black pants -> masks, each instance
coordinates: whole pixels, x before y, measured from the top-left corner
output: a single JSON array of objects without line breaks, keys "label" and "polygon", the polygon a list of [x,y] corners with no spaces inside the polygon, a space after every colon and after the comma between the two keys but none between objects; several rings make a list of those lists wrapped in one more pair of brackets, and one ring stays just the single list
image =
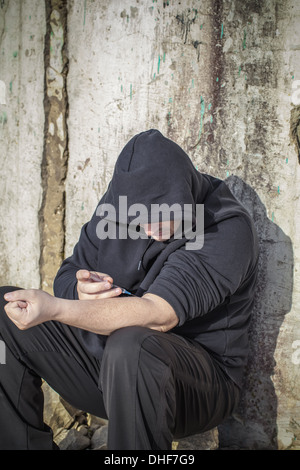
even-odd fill
[{"label": "black pants", "polygon": [[109,419],[108,446],[110,450],[171,449],[172,439],[205,431],[214,427],[233,411],[238,402],[239,390],[201,346],[171,333],[161,333],[144,327],[129,327],[120,329],[111,334],[104,343],[97,359],[87,353],[80,341],[77,329],[57,322],[48,322],[24,331],[19,330],[9,319],[4,310],[4,293],[15,288],[6,287],[0,289],[0,340],[4,341],[6,348],[6,363],[0,365],[0,449],[51,449],[53,444],[51,431],[43,422],[43,395],[41,389],[41,377],[68,402],[77,408],[98,416]]}]

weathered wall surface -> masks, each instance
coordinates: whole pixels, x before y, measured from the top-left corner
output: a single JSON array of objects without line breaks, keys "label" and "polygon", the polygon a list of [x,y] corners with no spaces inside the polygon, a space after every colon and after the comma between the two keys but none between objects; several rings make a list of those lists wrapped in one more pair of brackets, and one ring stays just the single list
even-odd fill
[{"label": "weathered wall surface", "polygon": [[53,280],[64,255],[65,235],[65,182],[68,159],[68,140],[67,129],[68,97],[66,83],[66,77],[68,69],[68,60],[66,51],[67,15],[67,4],[59,0],[47,0],[45,4],[45,10],[47,26],[45,37],[44,56],[45,75],[44,102],[45,121],[44,126],[44,136],[43,159],[41,168],[42,201],[39,213],[40,241],[40,267],[41,287],[45,290],[51,292]]},{"label": "weathered wall surface", "polygon": [[205,121],[212,119],[217,108],[215,86],[218,71],[213,69],[216,46],[221,35],[221,24],[210,1],[197,2],[186,0],[179,5],[175,2],[146,2],[114,1],[109,3],[69,1],[69,40],[68,44],[69,54],[68,90],[69,94],[69,148],[70,154],[67,183],[67,210],[66,228],[67,240],[66,251],[70,251],[81,224],[93,211],[100,194],[104,191],[112,173],[115,160],[124,143],[135,133],[154,126],[184,146],[193,158],[200,153],[200,147],[196,148],[204,129]]},{"label": "weathered wall surface", "polygon": [[40,245],[38,213],[41,200],[41,166],[43,151],[44,119],[43,101],[44,97],[44,56],[45,8],[42,1],[23,0],[0,1],[0,72],[1,88],[0,113],[0,147],[1,169],[0,199],[1,209],[0,225],[1,279],[2,284],[10,283],[27,287],[38,287],[40,283],[39,269]]},{"label": "weathered wall surface", "polygon": [[2,165],[1,190],[1,279],[3,283],[40,286],[50,291],[54,274],[63,256],[69,255],[78,237],[81,226],[91,215],[111,176],[118,153],[129,138],[137,132],[154,127],[179,143],[188,152],[198,169],[224,179],[252,214],[259,234],[261,249],[260,272],[251,332],[252,346],[241,405],[235,416],[219,429],[220,447],[265,448],[289,448],[299,445],[300,395],[299,366],[300,362],[299,269],[299,212],[300,84],[300,6],[298,0],[201,0],[164,1],[160,0],[105,1],[53,0],[47,2],[2,0],[0,4],[0,141]]}]

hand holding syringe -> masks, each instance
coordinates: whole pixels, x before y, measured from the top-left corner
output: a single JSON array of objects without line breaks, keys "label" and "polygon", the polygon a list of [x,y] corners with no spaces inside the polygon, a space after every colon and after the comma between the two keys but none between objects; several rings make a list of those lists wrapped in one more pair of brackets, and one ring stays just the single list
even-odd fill
[{"label": "hand holding syringe", "polygon": [[[103,280],[103,279],[100,275],[96,274],[98,273],[90,272],[90,279],[96,282],[102,282]],[[133,295],[132,293],[126,290],[126,289],[121,287],[114,284],[112,284],[111,287],[113,288],[117,288],[121,289],[123,295],[124,294],[129,295]]]}]

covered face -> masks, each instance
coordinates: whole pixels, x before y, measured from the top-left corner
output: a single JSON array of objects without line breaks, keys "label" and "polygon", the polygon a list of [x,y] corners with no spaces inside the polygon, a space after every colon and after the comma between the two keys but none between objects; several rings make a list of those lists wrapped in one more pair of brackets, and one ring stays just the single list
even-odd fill
[{"label": "covered face", "polygon": [[111,220],[124,227],[130,225],[129,229],[133,230],[137,227],[142,227],[147,235],[159,240],[164,240],[173,235],[176,230],[183,231],[183,220],[188,221],[191,227],[196,223],[196,205],[201,203],[204,199],[208,189],[208,182],[195,168],[189,157],[176,143],[165,137],[157,130],[152,129],[134,136],[123,148],[116,163],[112,179],[98,212],[99,217],[106,215],[106,221]]}]

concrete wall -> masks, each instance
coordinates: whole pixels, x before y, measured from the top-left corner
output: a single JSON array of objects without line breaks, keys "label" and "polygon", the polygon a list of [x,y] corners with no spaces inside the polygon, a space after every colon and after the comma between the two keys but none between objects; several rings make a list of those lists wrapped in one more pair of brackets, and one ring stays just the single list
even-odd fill
[{"label": "concrete wall", "polygon": [[1,213],[0,249],[2,282],[43,288],[50,291],[54,275],[63,257],[70,254],[79,235],[80,227],[91,215],[111,176],[118,153],[131,135],[154,126],[179,143],[188,152],[198,169],[224,179],[253,215],[260,238],[261,250],[261,265],[251,332],[252,346],[241,405],[236,415],[218,430],[221,447],[266,448],[292,448],[299,445],[300,408],[299,403],[300,324],[299,309],[299,212],[300,87],[300,6],[298,0],[184,0],[180,2],[156,0],[67,1],[1,0],[0,5],[0,155],[2,162],[0,195]]},{"label": "concrete wall", "polygon": [[0,200],[1,207],[0,228],[1,282],[27,286],[39,286],[39,258],[40,244],[38,214],[42,195],[40,182],[41,164],[43,152],[44,118],[43,100],[44,96],[44,58],[45,8],[43,2],[27,0],[0,1],[0,72],[1,88],[0,113],[0,147],[1,169]]}]

